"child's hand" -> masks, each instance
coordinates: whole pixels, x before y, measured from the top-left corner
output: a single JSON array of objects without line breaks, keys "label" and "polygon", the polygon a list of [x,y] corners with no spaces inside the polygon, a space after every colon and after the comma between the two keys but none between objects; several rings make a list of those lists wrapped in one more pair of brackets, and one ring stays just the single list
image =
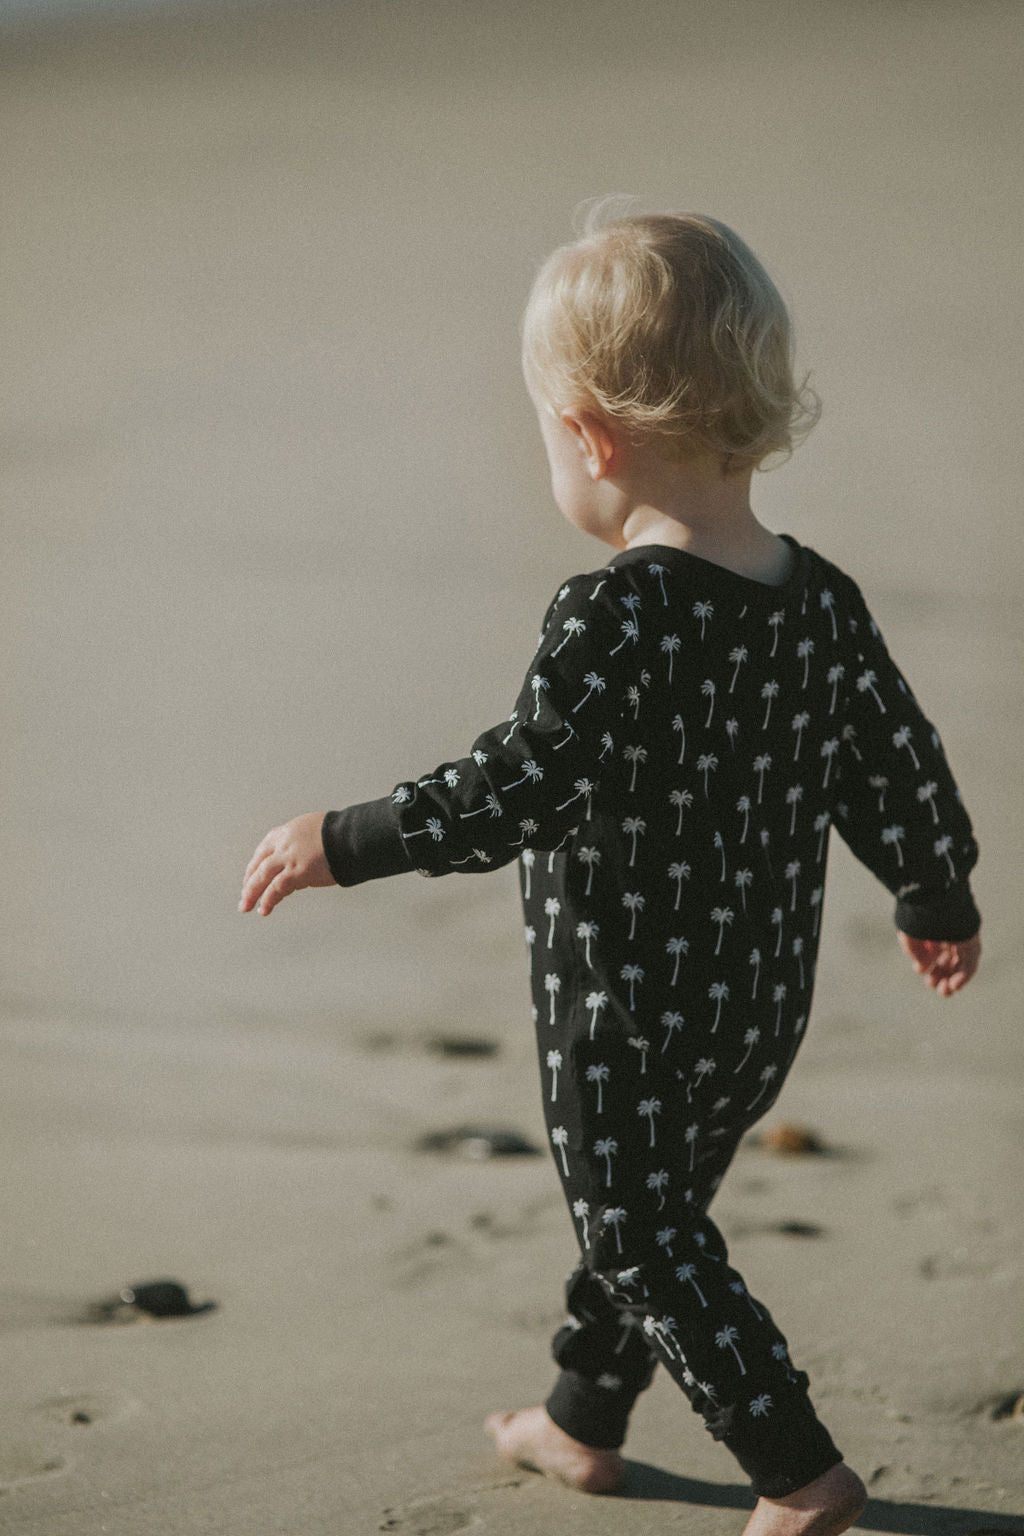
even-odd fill
[{"label": "child's hand", "polygon": [[959,942],[918,940],[900,932],[898,936],[901,946],[912,961],[915,971],[926,979],[928,985],[944,996],[950,996],[962,989],[973,977],[978,968],[981,954],[980,936],[976,935],[968,940]]},{"label": "child's hand", "polygon": [[256,907],[261,915],[268,915],[285,896],[303,888],[336,884],[323,852],[321,833],[323,813],[309,813],[271,830],[258,845],[245,873],[239,909],[244,914]]}]

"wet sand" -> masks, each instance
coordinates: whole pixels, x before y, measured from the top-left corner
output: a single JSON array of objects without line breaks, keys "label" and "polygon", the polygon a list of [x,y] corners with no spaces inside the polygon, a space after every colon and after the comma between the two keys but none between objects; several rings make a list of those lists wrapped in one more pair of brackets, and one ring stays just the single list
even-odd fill
[{"label": "wet sand", "polygon": [[[497,1463],[479,1428],[485,1413],[543,1395],[572,1237],[547,1156],[481,1161],[417,1152],[418,1137],[453,1125],[496,1122],[544,1144],[513,877],[408,881],[294,897],[267,923],[235,913],[241,870],[262,831],[285,816],[374,796],[460,750],[509,709],[546,603],[562,578],[604,557],[558,520],[518,368],[517,317],[533,272],[585,197],[612,191],[713,212],[738,227],[781,278],[826,415],[793,462],[758,481],[763,514],[855,573],[948,749],[985,850],[975,886],[986,920],[986,965],[968,993],[947,1004],[927,993],[896,952],[886,894],[837,846],[812,1030],[775,1116],[816,1128],[835,1155],[786,1161],[746,1147],[715,1207],[738,1266],[771,1306],[815,1384],[817,1406],[873,1495],[860,1529],[923,1536],[1024,1531],[1024,1426],[991,1410],[1024,1389],[1022,1040],[1014,965],[1023,828],[1015,770],[1022,738],[1019,491],[1021,20],[1015,5],[668,4],[396,4],[201,9],[102,24],[0,28],[5,560],[1,564],[6,879],[0,892],[4,1262],[0,1282],[0,1532],[63,1536],[528,1533],[732,1532],[748,1500],[737,1469],[663,1380],[637,1411],[627,1498],[592,1502]],[[190,1319],[103,1327],[76,1322],[84,1305],[138,1279],[177,1277],[219,1309]],[[493,1056],[442,1055],[430,1046],[442,1034],[492,1040]]]}]

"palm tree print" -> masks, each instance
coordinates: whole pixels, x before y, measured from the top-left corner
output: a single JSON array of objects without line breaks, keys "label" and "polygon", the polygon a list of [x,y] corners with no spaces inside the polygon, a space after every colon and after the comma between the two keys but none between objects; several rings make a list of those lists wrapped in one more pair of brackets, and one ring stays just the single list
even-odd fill
[{"label": "palm tree print", "polygon": [[770,1084],[774,1079],[778,1072],[778,1066],[769,1062],[762,1070],[760,1074],[761,1088],[755,1098],[747,1108],[752,1110],[767,1090]]},{"label": "palm tree print", "polygon": [[666,1254],[669,1259],[673,1259],[673,1253],[671,1245],[677,1234],[677,1229],[672,1227],[667,1227],[657,1231],[656,1236],[657,1243],[666,1250]]},{"label": "palm tree print", "polygon": [[757,1417],[762,1417],[767,1416],[772,1406],[772,1399],[769,1394],[764,1393],[749,1402],[749,1410],[752,1416]]},{"label": "palm tree print", "polygon": [[546,973],[544,980],[544,986],[549,995],[550,1003],[549,1026],[554,1027],[556,1023],[556,997],[561,988],[561,980],[557,973]]},{"label": "palm tree print", "polygon": [[535,707],[533,718],[535,723],[539,717],[542,693],[550,690],[550,681],[539,674],[535,674],[531,680],[531,688],[534,695]]},{"label": "palm tree print", "polygon": [[710,728],[714,710],[716,691],[715,682],[710,678],[704,680],[701,686],[701,692],[704,697],[710,698],[710,705],[707,717],[704,724],[706,729]]},{"label": "palm tree print", "polygon": [[746,1030],[744,1035],[745,1053],[734,1070],[734,1074],[738,1074],[746,1065],[754,1048],[760,1039],[760,1031],[755,1025]]},{"label": "palm tree print", "polygon": [[646,899],[641,892],[624,892],[621,903],[631,912],[631,923],[628,937],[631,941],[635,939],[637,914],[643,911],[646,904]]},{"label": "palm tree print", "polygon": [[560,1152],[563,1170],[565,1177],[569,1178],[569,1169],[565,1150],[568,1142],[568,1132],[565,1126],[557,1126],[551,1129],[551,1140]]},{"label": "palm tree print", "polygon": [[547,947],[549,949],[553,948],[556,920],[561,911],[561,902],[556,897],[549,897],[545,899],[544,908],[545,915],[550,919]]},{"label": "palm tree print", "polygon": [[779,695],[779,682],[773,679],[766,682],[761,689],[761,697],[766,700],[767,704],[762,730],[767,730],[770,718],[772,701]]},{"label": "palm tree print", "polygon": [[758,1308],[742,1280],[737,1280],[730,1283],[730,1289],[732,1293],[747,1301],[756,1318],[761,1321],[764,1315],[759,1308]]},{"label": "palm tree print", "polygon": [[727,866],[724,840],[720,831],[716,831],[713,836],[713,846],[719,851],[721,859],[721,866],[720,881],[725,883],[727,876]]},{"label": "palm tree print", "polygon": [[558,655],[570,639],[583,633],[586,628],[586,622],[574,616],[564,621],[562,628],[565,632],[565,637],[557,647],[551,653],[553,657]]},{"label": "palm tree print", "polygon": [[676,634],[663,636],[660,646],[661,652],[668,655],[668,681],[670,685],[672,681],[674,655],[679,651],[681,644],[680,637]]},{"label": "palm tree print", "polygon": [[736,718],[731,718],[726,721],[725,728],[731,747],[735,750],[736,739],[739,732],[739,722]]},{"label": "palm tree print", "polygon": [[874,686],[877,680],[876,673],[870,669],[866,670],[856,678],[856,687],[859,692],[869,692],[878,706],[880,713],[886,713],[886,707]]},{"label": "palm tree print", "polygon": [[823,743],[820,750],[820,755],[827,760],[823,783],[823,789],[828,786],[829,778],[833,759],[838,751],[840,743],[838,738],[830,738]]},{"label": "palm tree print", "polygon": [[557,1050],[549,1050],[546,1059],[548,1067],[552,1073],[551,1103],[555,1103],[557,1099],[557,1086],[558,1072],[562,1065],[563,1058],[561,1052]]},{"label": "palm tree print", "polygon": [[720,955],[725,927],[733,923],[735,914],[730,908],[716,907],[711,910],[711,922],[717,924],[719,929],[718,940],[714,953],[716,956]]},{"label": "palm tree print", "polygon": [[734,670],[729,688],[729,694],[733,693],[738,677],[741,665],[748,660],[749,653],[745,646],[733,647],[729,654],[729,661],[734,664]]},{"label": "palm tree print", "polygon": [[814,651],[814,641],[808,637],[801,640],[797,647],[798,657],[804,661],[804,670],[802,688],[806,689],[809,680],[810,658]]},{"label": "palm tree print", "polygon": [[741,795],[736,804],[736,809],[743,817],[743,828],[740,840],[741,844],[745,843],[749,829],[749,822],[751,807],[751,802],[750,797],[746,795]]},{"label": "palm tree print", "polygon": [[761,805],[763,801],[764,781],[765,775],[772,767],[772,757],[767,754],[761,754],[754,759],[754,771],[759,775],[757,804]]},{"label": "palm tree print", "polygon": [[597,1084],[597,1096],[596,1113],[600,1115],[603,1111],[603,1084],[608,1081],[610,1074],[610,1068],[604,1063],[594,1063],[587,1068],[587,1081]]},{"label": "palm tree print", "polygon": [[659,1198],[659,1211],[664,1209],[665,1200],[664,1191],[669,1181],[669,1173],[665,1170],[660,1170],[648,1174],[646,1181],[646,1188],[657,1194]]},{"label": "palm tree print", "polygon": [[626,1222],[628,1213],[624,1208],[619,1207],[605,1209],[602,1215],[602,1225],[614,1227],[617,1251],[620,1255],[622,1251],[620,1228]]},{"label": "palm tree print", "polygon": [[939,787],[936,782],[931,780],[917,788],[916,794],[918,801],[929,806],[933,819],[934,825],[939,826],[939,818],[935,802],[935,797]]},{"label": "palm tree print", "polygon": [[709,797],[709,786],[708,782],[709,774],[715,771],[719,765],[718,758],[713,754],[703,754],[698,757],[697,766],[698,771],[704,775],[704,790],[705,798]]},{"label": "palm tree print", "polygon": [[723,1002],[728,1000],[730,994],[728,985],[724,980],[710,984],[708,997],[717,1004],[714,1024],[711,1029],[711,1034],[716,1032],[720,1022]]},{"label": "palm tree print", "polygon": [[792,893],[790,911],[794,912],[796,908],[797,882],[799,876],[801,872],[801,865],[799,860],[793,860],[786,865],[785,872],[785,878],[791,882],[791,891]]},{"label": "palm tree print", "polygon": [[639,965],[627,964],[620,970],[620,979],[629,982],[629,1006],[630,1012],[635,1012],[635,986],[643,981],[645,972]]},{"label": "palm tree print", "polygon": [[769,658],[773,658],[777,650],[779,635],[779,629],[784,620],[785,616],[784,611],[777,611],[772,613],[768,620],[769,625],[773,631],[773,641],[771,649],[769,652]]},{"label": "palm tree print", "polygon": [[442,822],[437,818],[428,818],[425,827],[413,832],[403,833],[403,837],[408,839],[428,833],[432,841],[439,842],[443,839],[445,834]]},{"label": "palm tree print", "polygon": [[805,971],[803,959],[804,947],[804,941],[803,937],[798,935],[793,939],[792,946],[792,952],[794,957],[797,961],[799,970],[799,985],[802,990],[805,986]]},{"label": "palm tree print", "polygon": [[681,959],[689,953],[689,942],[685,937],[676,936],[669,939],[666,943],[666,952],[675,959],[670,985],[674,987],[678,984],[680,963]]},{"label": "palm tree print", "polygon": [[520,856],[520,861],[524,874],[524,896],[528,901],[532,894],[532,874],[536,860],[535,852],[531,849],[525,849]]},{"label": "palm tree print", "polygon": [[629,641],[635,644],[639,642],[639,627],[635,619],[630,618],[623,622],[620,627],[624,639],[609,654],[614,657]]},{"label": "palm tree print", "polygon": [[584,894],[589,897],[592,892],[594,869],[601,863],[601,853],[599,849],[593,846],[581,847],[576,852],[577,859],[588,867],[588,879]]},{"label": "palm tree print", "polygon": [[618,1152],[618,1142],[611,1138],[603,1138],[597,1140],[594,1145],[594,1156],[605,1159],[606,1169],[606,1187],[611,1189],[612,1181],[612,1173],[611,1160]]},{"label": "palm tree print", "polygon": [[833,643],[838,640],[838,632],[835,613],[835,599],[832,592],[828,589],[824,589],[820,594],[820,608],[828,613],[831,623]]},{"label": "palm tree print", "polygon": [[754,976],[751,995],[751,1001],[757,1000],[756,999],[762,961],[761,950],[756,947],[751,950],[749,958],[749,963],[754,969]]},{"label": "palm tree print", "polygon": [[651,1048],[648,1040],[641,1036],[628,1037],[628,1044],[639,1052],[641,1058],[640,1075],[646,1075],[646,1066],[647,1054]]},{"label": "palm tree print", "polygon": [[787,993],[787,987],[785,983],[777,983],[773,989],[773,1000],[777,1006],[775,1030],[776,1037],[780,1032],[783,1009]]},{"label": "palm tree print", "polygon": [[583,680],[588,690],[573,708],[572,713],[577,713],[593,695],[599,695],[606,689],[606,681],[593,670],[585,674]]},{"label": "palm tree print", "polygon": [[561,805],[557,806],[556,810],[561,811],[565,809],[577,799],[585,798],[587,802],[587,819],[590,820],[590,797],[597,786],[587,778],[576,780],[573,787],[576,793]]},{"label": "palm tree print", "polygon": [[582,1243],[585,1248],[589,1246],[589,1238],[588,1221],[590,1210],[588,1202],[583,1199],[576,1199],[573,1204],[573,1215],[582,1222]]},{"label": "palm tree print", "polygon": [[590,1041],[594,1040],[598,1016],[608,1004],[607,994],[603,991],[592,991],[586,996],[585,1005],[591,1012],[589,1037]]},{"label": "palm tree print", "polygon": [[814,820],[814,830],[820,835],[817,847],[817,862],[822,862],[825,852],[825,841],[831,822],[831,815],[827,811],[818,815]]},{"label": "palm tree print", "polygon": [[937,858],[945,858],[951,880],[955,878],[955,867],[950,856],[950,850],[953,845],[952,838],[947,834],[934,841],[933,852]]},{"label": "palm tree print", "polygon": [[668,600],[664,582],[664,577],[667,571],[665,566],[655,563],[651,563],[647,568],[649,573],[659,581],[660,588],[664,606],[668,606]]},{"label": "palm tree print", "polygon": [[628,867],[634,867],[637,853],[637,838],[645,833],[647,829],[647,824],[641,817],[626,817],[622,824],[622,831],[632,838],[631,854]]},{"label": "palm tree print", "polygon": [[894,847],[896,852],[898,868],[903,868],[905,863],[902,852],[901,844],[906,835],[904,827],[897,825],[892,825],[882,829],[881,840],[884,845]]},{"label": "palm tree print", "polygon": [[655,1115],[660,1113],[662,1105],[660,1100],[656,1098],[640,1100],[637,1110],[638,1116],[648,1118],[650,1127],[650,1139],[649,1146],[652,1150],[655,1146]]},{"label": "palm tree print", "polygon": [[683,789],[678,789],[670,792],[669,799],[671,804],[678,809],[678,819],[675,834],[678,838],[682,834],[683,822],[683,811],[693,806],[693,796],[690,791]]},{"label": "palm tree print", "polygon": [[736,1341],[739,1337],[738,1330],[731,1325],[727,1325],[715,1335],[716,1345],[720,1348],[730,1348],[739,1366],[741,1376],[746,1374],[745,1366],[735,1346]]},{"label": "palm tree print", "polygon": [[503,793],[517,787],[529,779],[532,785],[543,780],[544,772],[543,768],[538,765],[536,761],[531,759],[523,762],[522,766],[524,771],[522,777],[502,787]]},{"label": "palm tree print", "polygon": [[503,813],[503,808],[494,794],[488,794],[484,805],[475,811],[460,813],[460,819],[466,819],[487,813],[493,818],[501,817]]},{"label": "palm tree print", "polygon": [[774,952],[774,958],[778,958],[781,952],[782,938],[782,929],[784,920],[784,916],[781,907],[777,907],[773,909],[770,920],[773,926],[777,927],[778,931],[776,948]]},{"label": "palm tree print", "polygon": [[713,617],[714,609],[711,601],[698,601],[693,606],[692,612],[694,617],[701,621],[701,632],[700,637],[702,642],[704,641],[707,622]]},{"label": "palm tree print", "polygon": [[679,713],[673,718],[672,725],[672,729],[680,735],[680,754],[678,760],[678,767],[683,764],[685,753],[685,723],[683,718]]},{"label": "palm tree print", "polygon": [[681,1031],[685,1021],[683,1015],[676,1011],[667,1011],[662,1013],[660,1021],[666,1031],[665,1040],[660,1052],[664,1054],[668,1047],[674,1032]]},{"label": "palm tree print", "polygon": [[687,1085],[687,1096],[688,1102],[692,1103],[692,1091],[701,1087],[705,1078],[712,1076],[716,1069],[716,1061],[712,1058],[705,1057],[698,1060],[695,1066],[693,1081]]},{"label": "palm tree print", "polygon": [[629,706],[633,711],[633,716],[634,722],[638,721],[641,698],[639,687],[632,685],[626,690],[626,699]]},{"label": "palm tree print", "polygon": [[672,862],[668,869],[668,877],[676,883],[676,898],[673,910],[678,911],[680,907],[682,892],[682,881],[690,878],[691,872],[691,866],[683,861]]},{"label": "palm tree print", "polygon": [[915,770],[920,770],[920,762],[910,741],[911,731],[909,726],[903,725],[892,736],[893,745],[898,749],[905,747],[911,756]]},{"label": "palm tree print", "polygon": [[836,709],[839,685],[845,675],[845,667],[839,662],[830,667],[827,673],[827,682],[832,685],[832,692],[830,704],[830,714],[834,714]]},{"label": "palm tree print", "polygon": [[690,1284],[696,1293],[702,1308],[706,1308],[708,1304],[696,1281],[697,1270],[695,1264],[687,1263],[677,1267],[675,1272],[678,1280],[684,1284]]},{"label": "palm tree print", "polygon": [[643,746],[637,745],[626,746],[623,754],[626,760],[633,765],[633,770],[629,788],[631,793],[635,792],[636,788],[637,774],[639,766],[646,762],[648,757],[647,751]]},{"label": "palm tree print", "polygon": [[810,723],[810,713],[803,711],[794,716],[792,722],[792,728],[796,735],[796,742],[793,761],[795,762],[799,759],[799,755],[803,732]]},{"label": "palm tree print", "polygon": [[590,949],[591,941],[597,938],[600,926],[593,922],[581,921],[576,928],[576,937],[584,942],[585,950],[585,961],[588,968],[592,968]]}]

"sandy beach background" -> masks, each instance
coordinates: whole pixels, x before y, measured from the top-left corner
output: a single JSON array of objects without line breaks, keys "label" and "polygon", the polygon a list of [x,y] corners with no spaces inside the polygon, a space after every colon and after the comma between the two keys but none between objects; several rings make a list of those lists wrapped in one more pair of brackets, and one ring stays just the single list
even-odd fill
[{"label": "sandy beach background", "polygon": [[[268,923],[236,915],[241,870],[268,825],[378,794],[454,753],[508,711],[545,605],[563,577],[604,557],[557,518],[518,365],[517,316],[534,271],[585,198],[610,192],[711,212],[738,227],[781,280],[826,414],[804,449],[758,485],[765,519],[828,553],[856,574],[946,746],[980,833],[987,960],[969,992],[945,1004],[922,988],[896,950],[886,894],[837,846],[813,1027],[776,1115],[817,1129],[833,1155],[785,1161],[744,1149],[715,1209],[739,1267],[769,1303],[815,1383],[819,1409],[873,1495],[860,1529],[917,1536],[1024,1533],[1024,1422],[997,1412],[1024,1392],[1024,1040],[1020,1012],[1022,684],[1020,482],[1022,14],[1016,3],[636,0],[204,6],[41,23],[0,9],[3,392],[2,628],[4,873],[0,894],[0,1211],[0,1532],[29,1536],[355,1536],[728,1534],[750,1504],[737,1469],[663,1380],[637,1411],[627,1497],[593,1502],[495,1461],[480,1420],[544,1394],[572,1235],[548,1157],[477,1161],[417,1151],[418,1137],[469,1122],[504,1126],[544,1145],[513,873],[294,896]],[[82,1308],[132,1282],[168,1275],[218,1310],[167,1323],[82,1324]],[[488,1043],[490,1055],[446,1054],[450,1040]]]}]

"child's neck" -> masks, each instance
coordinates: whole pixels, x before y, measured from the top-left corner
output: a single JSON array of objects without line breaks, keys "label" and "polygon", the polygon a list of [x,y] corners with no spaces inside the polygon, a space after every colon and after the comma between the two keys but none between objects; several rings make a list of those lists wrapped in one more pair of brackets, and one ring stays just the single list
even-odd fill
[{"label": "child's neck", "polygon": [[630,549],[654,543],[677,548],[740,574],[773,585],[785,580],[793,560],[790,546],[760,523],[750,507],[751,471],[724,475],[716,462],[700,461],[669,465],[660,459],[637,479],[630,491],[620,485],[625,494],[620,549]]}]

